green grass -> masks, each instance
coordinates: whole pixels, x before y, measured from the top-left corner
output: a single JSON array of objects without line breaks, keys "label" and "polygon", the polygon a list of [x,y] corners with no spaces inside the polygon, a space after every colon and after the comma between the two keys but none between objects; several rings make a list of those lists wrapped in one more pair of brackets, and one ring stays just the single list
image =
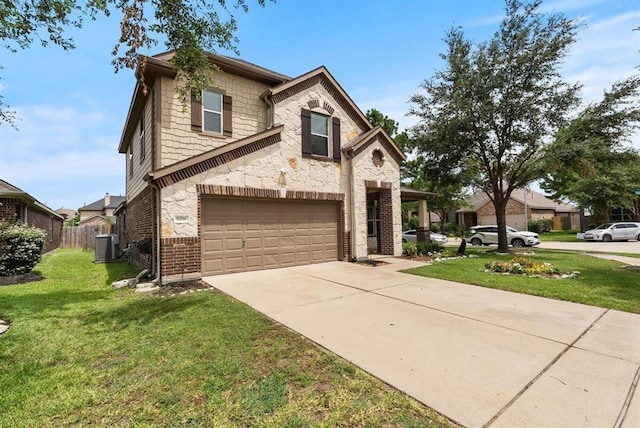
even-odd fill
[{"label": "green grass", "polygon": [[69,426],[215,427],[400,426],[452,426],[446,419],[412,399],[242,304],[216,291],[164,296],[135,294],[131,289],[114,290],[110,282],[136,274],[124,263],[92,264],[93,254],[76,250],[57,250],[45,256],[36,269],[46,278],[38,282],[0,287],[0,318],[12,322],[11,328],[0,337],[0,427]]},{"label": "green grass", "polygon": [[541,242],[583,242],[583,240],[577,239],[576,234],[577,236],[578,230],[561,230],[557,231],[552,231],[540,234],[539,235]]},{"label": "green grass", "polygon": [[447,260],[428,266],[407,270],[408,273],[493,288],[615,309],[629,312],[640,313],[640,270],[633,270],[618,262],[600,259],[588,255],[535,249],[532,258],[536,261],[552,263],[559,267],[562,272],[580,271],[578,278],[565,279],[508,275],[485,272],[484,264],[489,261],[498,260],[510,260],[514,255],[499,255],[482,250],[470,249],[466,253],[477,255],[476,258],[455,259]]}]

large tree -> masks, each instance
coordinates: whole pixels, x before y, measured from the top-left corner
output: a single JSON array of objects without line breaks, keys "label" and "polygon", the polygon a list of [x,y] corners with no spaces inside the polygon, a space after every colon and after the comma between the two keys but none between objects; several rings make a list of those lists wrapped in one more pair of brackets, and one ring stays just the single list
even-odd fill
[{"label": "large tree", "polygon": [[615,83],[610,90],[605,92],[602,100],[590,104],[578,113],[570,123],[558,131],[553,142],[547,149],[548,153],[545,169],[545,174],[541,187],[558,200],[567,200],[577,203],[582,209],[590,211],[597,221],[608,221],[612,208],[627,208],[635,212],[636,218],[640,219],[637,204],[638,199],[634,192],[640,185],[640,155],[629,143],[631,136],[640,123],[640,104],[637,99],[640,94],[640,76],[636,75]]},{"label": "large tree", "polygon": [[567,84],[560,75],[559,68],[576,36],[578,23],[557,13],[546,14],[539,12],[541,1],[506,0],[506,13],[498,29],[488,41],[476,44],[467,39],[460,28],[452,28],[445,37],[447,50],[441,56],[446,65],[421,85],[421,91],[411,97],[412,107],[410,112],[418,116],[421,121],[413,131],[416,147],[437,168],[465,169],[474,176],[472,183],[488,195],[494,205],[499,232],[499,251],[508,251],[506,228],[506,206],[514,189],[523,187],[540,177],[545,144],[565,121],[565,116],[577,103],[578,84]]},{"label": "large tree", "polygon": [[[87,19],[93,20],[102,15],[109,16],[116,14],[120,15],[121,38],[114,42],[112,63],[116,72],[124,68],[135,68],[138,64],[140,50],[152,48],[162,38],[167,49],[176,51],[171,61],[186,84],[179,91],[184,101],[193,93],[199,94],[202,89],[210,84],[214,67],[207,59],[206,52],[214,52],[219,48],[237,51],[235,10],[248,11],[248,0],[203,0],[197,1],[181,0],[19,0],[15,1],[0,1],[0,40],[4,49],[14,52],[27,48],[36,41],[44,46],[51,44],[57,45],[66,50],[75,48],[73,39],[65,35],[65,31],[72,27],[81,28]],[[0,95],[0,122],[14,123],[15,114],[8,110]],[[260,5],[264,5],[266,0],[254,0]]]}]

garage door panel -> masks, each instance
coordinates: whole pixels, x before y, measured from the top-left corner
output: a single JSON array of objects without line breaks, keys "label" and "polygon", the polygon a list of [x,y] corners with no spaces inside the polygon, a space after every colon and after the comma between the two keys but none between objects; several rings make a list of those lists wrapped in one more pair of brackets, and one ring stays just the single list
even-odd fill
[{"label": "garage door panel", "polygon": [[338,211],[336,203],[301,201],[246,200],[240,199],[206,198],[202,198],[202,236],[202,267],[204,275],[311,263],[337,259],[338,235]]}]

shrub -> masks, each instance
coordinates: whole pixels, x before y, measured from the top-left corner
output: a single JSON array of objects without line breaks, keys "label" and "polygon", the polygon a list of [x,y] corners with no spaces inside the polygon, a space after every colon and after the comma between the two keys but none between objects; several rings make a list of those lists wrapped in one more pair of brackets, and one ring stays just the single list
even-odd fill
[{"label": "shrub", "polygon": [[417,257],[418,255],[418,248],[416,244],[407,244],[404,250],[404,251],[408,256],[413,257]]},{"label": "shrub", "polygon": [[416,243],[419,254],[423,254],[438,252],[442,250],[442,246],[439,245],[435,243],[427,243],[420,242]]},{"label": "shrub", "polygon": [[0,227],[0,276],[5,276],[29,273],[40,260],[46,234],[44,230],[31,226],[19,224],[2,224]]},{"label": "shrub", "polygon": [[408,223],[407,225],[407,229],[417,229],[419,226],[419,218],[415,215],[410,218]]},{"label": "shrub", "polygon": [[457,230],[458,229],[458,225],[454,223],[446,223],[444,228],[444,232],[446,235],[450,235],[454,234]]},{"label": "shrub", "polygon": [[542,233],[551,232],[553,225],[552,219],[548,219],[542,218],[544,219],[532,220],[528,221],[528,230],[535,233]]}]

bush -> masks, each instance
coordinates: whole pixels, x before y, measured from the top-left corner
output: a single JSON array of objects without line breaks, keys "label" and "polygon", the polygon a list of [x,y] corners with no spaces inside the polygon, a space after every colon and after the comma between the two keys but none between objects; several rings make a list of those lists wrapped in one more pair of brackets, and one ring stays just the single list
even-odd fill
[{"label": "bush", "polygon": [[546,219],[542,218],[544,219],[532,220],[528,221],[528,230],[532,232],[540,234],[545,233],[552,231],[553,223],[552,219]]},{"label": "bush", "polygon": [[458,225],[454,223],[446,223],[444,228],[444,232],[446,235],[450,235],[455,234],[458,228]]},{"label": "bush", "polygon": [[419,219],[418,217],[414,215],[409,220],[407,227],[407,229],[417,229],[419,226]]},{"label": "bush", "polygon": [[31,226],[19,224],[2,224],[0,227],[0,276],[5,276],[29,273],[40,260],[46,234],[44,230]]},{"label": "bush", "polygon": [[418,253],[423,255],[428,253],[432,253],[442,251],[443,247],[435,243],[429,243],[419,242],[416,244],[417,246]]}]

